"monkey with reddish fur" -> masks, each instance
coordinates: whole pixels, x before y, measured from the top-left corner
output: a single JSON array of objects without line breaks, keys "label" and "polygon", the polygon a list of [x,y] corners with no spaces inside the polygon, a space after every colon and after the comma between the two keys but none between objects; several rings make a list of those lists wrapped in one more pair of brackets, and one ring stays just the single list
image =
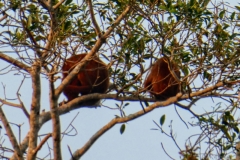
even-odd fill
[{"label": "monkey with reddish fur", "polygon": [[[98,57],[94,56],[91,60],[87,61],[86,65],[82,68],[75,78],[64,88],[63,92],[66,97],[67,97],[68,101],[68,102],[79,96],[79,94],[84,95],[86,95],[92,93],[104,93],[107,91],[109,84],[109,75],[107,67],[105,63],[101,61]],[[62,80],[66,78],[67,76],[74,68],[87,54],[81,54],[77,55],[74,55],[66,60],[63,65],[62,69],[63,73],[63,78]]]},{"label": "monkey with reddish fur", "polygon": [[[165,100],[173,96],[177,96],[176,95],[180,90],[180,85],[179,81],[180,77],[180,72],[178,67],[175,63],[171,63],[171,66],[170,66],[167,58],[165,57],[161,57],[163,58],[158,59],[153,65],[144,83],[144,88],[146,88],[156,99],[157,100]],[[172,72],[175,72],[175,76],[172,75]],[[170,67],[171,69],[173,71],[170,71]],[[175,78],[176,75],[178,79]]]}]

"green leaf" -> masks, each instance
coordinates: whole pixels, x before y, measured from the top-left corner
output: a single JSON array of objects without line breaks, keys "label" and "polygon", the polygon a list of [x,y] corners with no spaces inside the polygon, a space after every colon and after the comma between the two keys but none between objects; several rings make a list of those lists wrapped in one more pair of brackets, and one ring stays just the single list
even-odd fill
[{"label": "green leaf", "polygon": [[166,118],[165,114],[161,116],[163,117],[160,118],[160,125],[163,125],[165,121],[165,116]]},{"label": "green leaf", "polygon": [[66,21],[64,25],[64,31],[68,31],[66,30],[70,29],[72,23],[70,22],[72,21]]},{"label": "green leaf", "polygon": [[43,15],[42,17],[45,22],[48,20],[48,16],[47,15]]},{"label": "green leaf", "polygon": [[206,71],[205,70],[203,75],[204,79],[207,79],[209,81],[213,80],[212,79],[212,75]]},{"label": "green leaf", "polygon": [[235,17],[236,13],[234,12],[233,12],[230,17],[232,21]]},{"label": "green leaf", "polygon": [[220,12],[219,15],[220,19],[222,19],[225,13],[225,10],[224,10]]},{"label": "green leaf", "polygon": [[129,105],[131,103],[127,103],[125,104],[124,104],[123,108]]},{"label": "green leaf", "polygon": [[240,11],[240,7],[239,6],[235,6],[235,8],[239,11]]},{"label": "green leaf", "polygon": [[233,138],[229,135],[228,130],[225,126],[221,126],[220,128],[221,130],[225,135],[227,139],[231,141],[232,139]]},{"label": "green leaf", "polygon": [[227,29],[230,25],[229,25],[225,23],[224,22],[223,30]]},{"label": "green leaf", "polygon": [[66,5],[70,4],[73,0],[68,0],[65,2],[65,6]]},{"label": "green leaf", "polygon": [[197,2],[195,0],[190,0],[190,6],[192,6]]},{"label": "green leaf", "polygon": [[120,128],[120,133],[123,134],[125,130],[126,126],[125,124],[122,124]]}]

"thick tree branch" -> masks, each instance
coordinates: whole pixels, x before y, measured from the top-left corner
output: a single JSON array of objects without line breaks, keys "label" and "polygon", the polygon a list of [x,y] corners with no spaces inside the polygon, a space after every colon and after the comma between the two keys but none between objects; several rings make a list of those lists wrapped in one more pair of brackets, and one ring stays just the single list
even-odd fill
[{"label": "thick tree branch", "polygon": [[1,52],[0,53],[0,59],[1,59],[19,68],[29,73],[31,70],[31,68],[23,63],[5,54]]},{"label": "thick tree branch", "polygon": [[[122,97],[118,96],[115,94],[103,94],[96,93],[92,94],[81,96],[67,103],[58,108],[59,115],[61,115],[69,112],[75,109],[86,107],[90,108],[89,107],[89,106],[87,103],[87,102],[99,99],[112,99],[120,101],[138,101],[141,99],[141,101],[155,102],[157,101],[153,98],[148,98],[140,97],[140,99],[139,99],[138,95],[137,97]],[[219,82],[216,84],[200,91],[191,93],[189,97],[189,94],[185,94],[178,98],[178,100],[182,100],[190,98],[191,97],[195,97],[205,95],[206,93],[210,93],[216,89],[220,87],[222,87],[226,84],[234,84],[238,82],[239,81],[234,81],[230,82]],[[50,112],[45,112],[41,114],[40,122],[40,126],[41,125],[50,119]],[[172,98],[168,98],[170,99],[166,100],[167,102]],[[176,102],[172,102],[170,104],[174,103]],[[96,106],[92,106],[92,108],[94,107]]]},{"label": "thick tree branch", "polygon": [[[173,103],[175,103],[180,99],[178,98],[188,97],[188,94],[183,96],[181,95],[183,94],[179,93],[174,97],[172,97],[165,101],[160,102],[156,102],[143,110],[141,110],[135,113],[125,117],[117,118],[112,119],[109,123],[104,126],[92,136],[86,144],[80,149],[74,152],[72,159],[73,160],[75,160],[81,158],[94,143],[97,139],[103,135],[103,134],[114,126],[119,123],[123,123],[128,122],[135,119],[140,117],[145,114],[150,112],[156,108],[167,106]],[[205,89],[201,91],[199,91],[190,95],[191,97],[195,96],[199,96],[203,94],[214,90],[219,87],[224,86],[224,82],[220,82],[215,85]],[[233,82],[228,82],[231,83]]]},{"label": "thick tree branch", "polygon": [[31,106],[30,117],[30,122],[29,141],[29,147],[27,157],[27,159],[36,159],[36,154],[35,156],[34,152],[37,146],[37,142],[38,132],[40,128],[39,125],[39,116],[40,110],[41,92],[40,76],[40,72],[41,66],[36,61],[33,65],[31,73],[32,83],[32,87],[33,89]]},{"label": "thick tree branch", "polygon": [[18,160],[23,160],[23,156],[19,145],[18,144],[18,143],[15,137],[13,132],[12,131],[11,127],[10,127],[7,119],[2,109],[2,106],[0,106],[0,118],[3,124],[8,136],[14,150],[15,154],[16,155]]},{"label": "thick tree branch", "polygon": [[166,101],[161,102],[157,102],[151,105],[144,109],[146,110],[141,110],[135,113],[125,117],[117,118],[112,119],[109,123],[104,126],[92,136],[86,144],[80,149],[74,152],[72,160],[75,160],[81,158],[84,153],[86,153],[88,149],[92,146],[97,139],[107,131],[117,124],[119,123],[123,123],[128,122],[135,119],[140,117],[145,114],[148,113],[154,109],[160,107],[162,107],[170,105],[170,104],[178,101],[178,97],[179,99],[182,95],[183,94],[179,94],[175,97],[172,97],[170,98]]},{"label": "thick tree branch", "polygon": [[[27,148],[28,148],[29,136],[30,132],[29,131],[27,135],[21,143],[21,148],[20,148],[22,153],[26,152]],[[17,160],[17,155],[15,152],[14,155],[9,159],[12,160]]]},{"label": "thick tree branch", "polygon": [[58,160],[60,160],[62,159],[61,146],[61,128],[59,115],[58,110],[58,106],[57,99],[54,94],[54,75],[50,75],[49,77],[50,99],[51,116],[53,128],[52,136],[53,142],[53,148],[54,158]]}]

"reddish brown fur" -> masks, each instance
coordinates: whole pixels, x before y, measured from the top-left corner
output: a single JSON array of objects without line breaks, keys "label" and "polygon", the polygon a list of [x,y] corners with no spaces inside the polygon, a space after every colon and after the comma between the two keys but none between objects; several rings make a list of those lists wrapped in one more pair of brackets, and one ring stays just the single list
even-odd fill
[{"label": "reddish brown fur", "polygon": [[[144,83],[144,88],[145,88],[153,95],[154,95],[157,100],[165,100],[169,98],[170,97],[174,96],[178,93],[180,89],[180,85],[178,81],[174,77],[171,73],[170,70],[170,66],[168,65],[168,61],[166,57],[164,57],[157,60],[152,67],[149,74]],[[180,78],[180,73],[179,69],[175,63],[173,63],[172,62],[171,67],[177,77]]]},{"label": "reddish brown fur", "polygon": [[[79,94],[84,95],[92,93],[104,93],[107,91],[109,84],[109,76],[107,66],[99,58],[95,57],[93,59],[87,62],[87,63],[81,70],[78,74],[63,91],[64,95],[68,98],[68,102],[75,98],[79,96]],[[77,64],[79,62],[87,55],[85,54],[78,54],[80,55],[75,55],[67,59],[64,63],[62,68],[63,74],[63,79],[67,77],[67,76],[71,71]]]}]

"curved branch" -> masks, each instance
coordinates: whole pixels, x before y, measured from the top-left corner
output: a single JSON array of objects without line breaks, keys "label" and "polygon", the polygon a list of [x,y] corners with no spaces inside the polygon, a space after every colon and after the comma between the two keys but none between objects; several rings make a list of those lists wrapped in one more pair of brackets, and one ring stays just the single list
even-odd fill
[{"label": "curved branch", "polygon": [[1,59],[19,68],[24,70],[25,71],[29,73],[31,71],[31,67],[30,67],[23,63],[5,54],[1,52],[0,53],[0,59]]},{"label": "curved branch", "polygon": [[[114,94],[100,94],[94,93],[96,94],[91,94],[83,96],[81,96],[73,100],[66,104],[65,104],[58,108],[59,115],[65,114],[71,111],[72,110],[83,107],[87,107],[84,105],[79,105],[79,102],[83,103],[84,101],[96,99],[113,99],[123,101],[121,100],[135,101],[139,101],[139,97],[118,97]],[[178,93],[177,97],[173,97],[168,99],[168,100],[161,102],[157,102],[147,107],[145,111],[150,113],[149,109],[153,110],[154,108],[163,107],[177,102],[177,100],[181,100],[188,99],[190,94],[180,95]],[[200,91],[191,93],[190,97],[196,96],[200,96],[209,92],[219,87],[221,87],[228,83],[231,84],[239,83],[240,81],[235,81],[233,82],[220,82],[210,87]],[[50,111],[46,112],[44,112],[40,115],[39,122],[39,128],[46,122],[50,120],[51,118]],[[29,139],[29,132],[21,144],[21,149],[23,153],[27,148],[28,143]],[[145,98],[141,98],[141,100],[145,100],[151,102],[157,101],[155,99]],[[139,114],[145,113],[143,110],[131,115],[133,115]],[[13,160],[15,155],[10,159]],[[130,119],[128,120],[132,120],[134,119]],[[118,123],[122,123],[124,122],[120,122]]]},{"label": "curved branch", "polygon": [[170,105],[171,104],[178,101],[178,97],[179,99],[182,95],[183,94],[178,94],[177,96],[169,98],[167,101],[159,102],[157,102],[151,105],[144,109],[146,110],[141,110],[133,114],[130,114],[129,116],[117,118],[112,119],[109,123],[104,126],[94,134],[84,146],[80,149],[74,152],[72,160],[79,159],[94,143],[97,139],[107,131],[117,124],[122,123],[128,122],[135,119],[140,117],[146,114],[147,113],[151,112],[153,109]]}]

